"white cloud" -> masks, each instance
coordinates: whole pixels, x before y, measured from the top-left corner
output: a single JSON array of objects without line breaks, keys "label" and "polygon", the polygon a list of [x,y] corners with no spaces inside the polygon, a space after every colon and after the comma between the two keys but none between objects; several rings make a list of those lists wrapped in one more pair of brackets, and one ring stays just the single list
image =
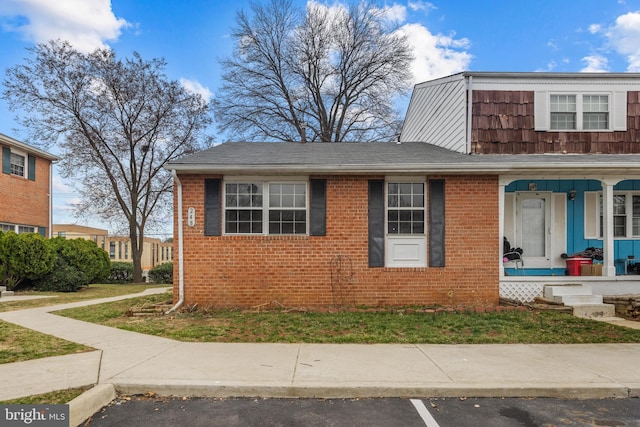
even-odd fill
[{"label": "white cloud", "polygon": [[112,13],[110,0],[1,0],[0,5],[0,13],[3,31],[20,33],[26,39],[35,42],[43,42],[54,39],[68,40],[76,49],[87,52],[100,48],[106,47],[105,41],[117,39],[121,33],[122,29],[131,25],[122,18],[118,18]]},{"label": "white cloud", "polygon": [[189,92],[196,94],[199,94],[207,103],[213,95],[213,94],[209,89],[197,81],[183,78],[180,78],[180,84]]},{"label": "white cloud", "polygon": [[628,64],[627,70],[631,72],[640,72],[640,12],[630,12],[618,17],[613,25],[607,30],[606,34],[609,44],[620,54],[626,56]]},{"label": "white cloud", "polygon": [[413,23],[402,26],[399,31],[403,32],[408,38],[409,43],[413,50],[415,59],[412,68],[415,83],[421,82],[445,76],[467,70],[472,58],[471,54],[466,51],[470,46],[469,40],[465,38],[455,39],[455,35],[432,34],[427,28],[420,24]]},{"label": "white cloud", "polygon": [[580,72],[607,72],[609,69],[608,63],[608,59],[602,55],[594,54],[596,55],[585,56],[581,61],[587,64]]},{"label": "white cloud", "polygon": [[394,4],[391,6],[385,6],[382,10],[385,17],[389,22],[396,23],[400,24],[405,22],[407,18],[407,11],[406,7],[398,4]]},{"label": "white cloud", "polygon": [[436,10],[437,8],[435,5],[429,2],[426,2],[418,0],[419,1],[409,1],[408,4],[409,9],[413,10],[414,11],[424,11],[428,13],[428,12],[432,10]]},{"label": "white cloud", "polygon": [[592,34],[595,34],[600,32],[602,28],[601,25],[597,24],[593,24],[588,27],[588,31]]}]

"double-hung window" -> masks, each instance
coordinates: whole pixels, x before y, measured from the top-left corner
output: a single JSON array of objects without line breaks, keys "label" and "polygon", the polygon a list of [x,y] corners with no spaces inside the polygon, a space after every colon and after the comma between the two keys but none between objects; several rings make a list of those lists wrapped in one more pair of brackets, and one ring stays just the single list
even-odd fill
[{"label": "double-hung window", "polygon": [[10,168],[11,174],[23,177],[25,176],[25,156],[12,152],[11,151],[10,164]]},{"label": "double-hung window", "polygon": [[550,100],[550,120],[552,130],[573,130],[577,129],[577,114],[576,95],[551,95]]},{"label": "double-hung window", "polygon": [[550,130],[582,130],[586,131],[601,130],[609,130],[609,96],[605,94],[586,94],[582,95],[574,94],[552,94],[550,97]]},{"label": "double-hung window", "polygon": [[[614,239],[636,239],[640,238],[640,195],[636,192],[615,192],[613,196],[613,235]],[[603,214],[604,210],[602,193],[600,193],[598,198],[599,202],[598,212],[599,216],[599,238],[603,238],[604,224]],[[588,206],[586,206],[588,216],[589,211]]]},{"label": "double-hung window", "polygon": [[626,131],[626,119],[627,99],[626,92],[584,92],[552,93],[540,91],[535,93],[535,129],[539,131],[582,131],[586,132],[603,131]]},{"label": "double-hung window", "polygon": [[583,95],[583,130],[609,130],[609,97],[606,95]]},{"label": "double-hung window", "polygon": [[263,183],[227,183],[225,186],[225,233],[232,234],[263,234]]},{"label": "double-hung window", "polygon": [[387,228],[389,234],[418,235],[423,235],[425,231],[425,212],[424,183],[393,183],[389,182],[387,189]]},{"label": "double-hung window", "polygon": [[224,186],[224,230],[225,234],[257,234],[282,235],[307,234],[307,182],[273,182],[226,182]]}]

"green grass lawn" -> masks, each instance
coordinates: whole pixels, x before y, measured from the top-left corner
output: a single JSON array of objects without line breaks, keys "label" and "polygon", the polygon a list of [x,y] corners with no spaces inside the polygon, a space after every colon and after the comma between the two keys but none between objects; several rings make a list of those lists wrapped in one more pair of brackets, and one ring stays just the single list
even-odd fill
[{"label": "green grass lawn", "polygon": [[161,287],[171,287],[171,285],[126,284],[92,284],[87,287],[82,288],[77,292],[39,292],[35,291],[17,292],[16,295],[23,296],[38,296],[47,298],[32,299],[20,301],[0,302],[0,312],[32,308],[62,304],[80,301],[112,297],[122,295],[132,294],[141,292],[148,288]]},{"label": "green grass lawn", "polygon": [[1,405],[14,404],[32,405],[43,404],[66,404],[83,393],[91,388],[89,385],[88,387],[60,390],[48,393],[41,394],[23,397],[16,399],[5,401],[0,401]]},{"label": "green grass lawn", "polygon": [[279,311],[213,310],[174,314],[169,316],[135,317],[126,315],[133,305],[165,302],[168,295],[155,295],[146,297],[88,307],[83,307],[61,311],[56,314],[137,332],[192,342],[267,342],[290,343],[430,343],[434,344],[517,343],[640,343],[640,331],[591,320],[578,318],[568,314],[530,311],[508,311],[487,313],[457,312],[414,313],[410,310],[392,310],[381,312],[353,311],[341,311],[326,313]]},{"label": "green grass lawn", "polygon": [[[94,350],[89,347],[37,332],[11,323],[0,321],[0,364],[17,362],[41,358],[89,351]],[[141,292],[148,287],[155,287],[159,285],[111,285],[93,284],[78,292],[72,293],[38,292],[22,292],[17,295],[49,296],[49,298],[19,301],[4,302],[0,303],[0,311],[5,311],[32,308],[79,301],[110,297]]]},{"label": "green grass lawn", "polygon": [[78,353],[95,350],[89,347],[44,334],[6,322],[0,321],[0,364],[17,362],[47,357]]}]

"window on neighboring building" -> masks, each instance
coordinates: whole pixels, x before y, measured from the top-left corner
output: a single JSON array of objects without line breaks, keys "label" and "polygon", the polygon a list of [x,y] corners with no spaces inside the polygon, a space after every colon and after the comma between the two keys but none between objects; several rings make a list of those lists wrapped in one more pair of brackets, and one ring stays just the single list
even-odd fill
[{"label": "window on neighboring building", "polygon": [[[230,182],[224,185],[224,230],[226,234],[307,234],[307,184],[302,182]],[[268,202],[264,203],[265,194],[267,194]]]},{"label": "window on neighboring building", "polygon": [[111,259],[115,259],[116,255],[116,243],[114,242],[109,242],[109,251],[110,257]]},{"label": "window on neighboring building", "polygon": [[10,168],[11,174],[24,177],[25,175],[25,156],[12,152],[11,151],[10,164]]},{"label": "window on neighboring building", "polygon": [[18,234],[25,233],[36,233],[37,231],[37,227],[31,226],[26,226],[14,224],[4,223],[0,223],[0,229],[3,233],[4,232],[12,231]]},{"label": "window on neighboring building", "polygon": [[387,228],[389,234],[398,234],[413,235],[425,233],[425,196],[424,183],[395,183],[389,182],[387,188]]},{"label": "window on neighboring building", "polygon": [[127,259],[129,258],[129,246],[128,242],[125,242],[124,251],[124,258]]}]

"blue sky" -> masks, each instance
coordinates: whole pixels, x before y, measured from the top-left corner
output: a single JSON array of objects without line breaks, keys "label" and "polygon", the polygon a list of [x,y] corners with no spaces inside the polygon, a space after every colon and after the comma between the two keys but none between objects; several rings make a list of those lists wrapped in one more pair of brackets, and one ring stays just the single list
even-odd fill
[{"label": "blue sky", "polygon": [[[412,72],[416,83],[466,70],[475,71],[640,72],[640,0],[538,0],[534,1],[454,0],[413,1],[388,0],[375,3],[387,11],[387,17],[408,35],[416,60]],[[182,81],[184,86],[209,98],[215,96],[221,72],[217,59],[232,53],[229,35],[237,10],[249,10],[249,0],[222,1],[206,0],[1,0],[0,7],[0,77],[4,79],[6,69],[21,62],[29,54],[25,49],[38,42],[59,38],[68,40],[79,49],[89,51],[97,47],[111,47],[120,56],[130,56],[135,50],[145,59],[163,57],[167,62],[167,73],[170,78]],[[75,195],[71,187],[57,176],[54,180],[54,222],[77,222],[68,214]],[[4,100],[0,100],[0,132],[28,143]],[[322,4],[336,8],[340,2],[317,0]],[[307,0],[293,0],[294,4],[304,8]]]}]

